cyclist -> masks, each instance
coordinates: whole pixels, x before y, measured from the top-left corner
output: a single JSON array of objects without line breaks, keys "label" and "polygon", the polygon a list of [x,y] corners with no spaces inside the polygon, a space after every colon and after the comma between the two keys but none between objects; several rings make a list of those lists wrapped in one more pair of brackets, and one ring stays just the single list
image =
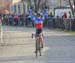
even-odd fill
[{"label": "cyclist", "polygon": [[[42,16],[42,14],[38,12],[35,17],[34,15],[33,17],[32,10],[31,8],[30,11],[30,15],[34,21],[35,26],[36,30],[36,35],[38,35],[42,33],[43,27],[43,23],[47,14],[45,13],[44,12]],[[43,47],[43,37],[42,35],[40,41],[41,39],[40,43],[41,42],[42,49]]]}]

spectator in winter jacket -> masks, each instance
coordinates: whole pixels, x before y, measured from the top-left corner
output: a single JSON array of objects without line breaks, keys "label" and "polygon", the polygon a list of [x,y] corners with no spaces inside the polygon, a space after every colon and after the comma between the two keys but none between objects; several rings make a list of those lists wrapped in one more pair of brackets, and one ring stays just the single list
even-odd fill
[{"label": "spectator in winter jacket", "polygon": [[67,18],[67,13],[65,12],[63,16],[65,18]]},{"label": "spectator in winter jacket", "polygon": [[19,18],[17,14],[14,16],[14,19],[15,25],[18,25],[18,20]]}]

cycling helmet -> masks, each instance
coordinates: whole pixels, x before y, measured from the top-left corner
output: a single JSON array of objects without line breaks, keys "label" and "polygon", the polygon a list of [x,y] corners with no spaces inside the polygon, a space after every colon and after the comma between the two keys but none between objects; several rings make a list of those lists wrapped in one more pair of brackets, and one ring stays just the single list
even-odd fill
[{"label": "cycling helmet", "polygon": [[43,13],[38,12],[37,15],[38,17],[43,15],[41,14]]}]

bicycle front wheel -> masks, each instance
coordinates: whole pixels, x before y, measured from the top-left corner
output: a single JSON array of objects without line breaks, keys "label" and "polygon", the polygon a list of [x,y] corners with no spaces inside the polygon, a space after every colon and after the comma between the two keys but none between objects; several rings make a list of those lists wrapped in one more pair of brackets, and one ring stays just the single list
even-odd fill
[{"label": "bicycle front wheel", "polygon": [[41,50],[40,43],[40,39],[37,39],[36,42],[36,58],[38,55],[38,51],[41,57]]}]

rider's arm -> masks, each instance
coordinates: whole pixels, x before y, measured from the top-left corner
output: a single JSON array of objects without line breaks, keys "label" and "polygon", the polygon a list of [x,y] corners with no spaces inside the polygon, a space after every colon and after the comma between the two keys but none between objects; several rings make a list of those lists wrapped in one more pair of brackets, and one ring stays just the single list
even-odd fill
[{"label": "rider's arm", "polygon": [[34,20],[35,22],[36,18],[32,13],[32,9],[30,9],[30,15],[33,21]]},{"label": "rider's arm", "polygon": [[44,14],[42,17],[43,22],[44,21],[46,16]]},{"label": "rider's arm", "polygon": [[48,11],[46,10],[45,10],[42,12],[43,16],[42,15],[43,22],[45,19],[48,15]]}]

